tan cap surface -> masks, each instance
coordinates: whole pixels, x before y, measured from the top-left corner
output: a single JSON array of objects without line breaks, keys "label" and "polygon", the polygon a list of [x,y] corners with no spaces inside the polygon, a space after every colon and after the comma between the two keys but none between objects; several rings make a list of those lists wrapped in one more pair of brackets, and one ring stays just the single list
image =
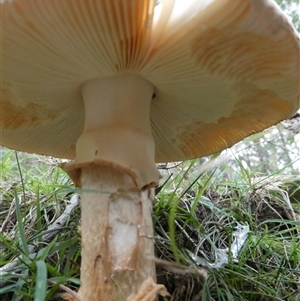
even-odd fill
[{"label": "tan cap surface", "polygon": [[0,144],[10,148],[59,157],[74,158],[76,142],[84,127],[84,109],[81,91],[82,84],[91,79],[131,73],[142,76],[155,86],[155,95],[151,107],[151,125],[156,147],[156,161],[177,161],[211,154],[222,150],[250,135],[291,116],[299,107],[299,37],[288,20],[272,1],[258,0],[231,0],[163,1],[155,7],[155,1],[127,0],[106,1],[86,0],[25,0],[5,1],[1,0],[1,9],[1,120]]}]

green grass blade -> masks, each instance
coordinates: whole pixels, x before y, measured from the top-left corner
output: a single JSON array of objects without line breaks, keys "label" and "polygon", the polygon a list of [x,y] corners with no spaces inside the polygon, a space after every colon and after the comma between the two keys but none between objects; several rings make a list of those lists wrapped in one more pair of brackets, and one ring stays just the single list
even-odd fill
[{"label": "green grass blade", "polygon": [[38,301],[45,300],[46,295],[47,283],[47,269],[46,265],[44,261],[43,261],[40,260],[35,262],[36,266],[36,283],[34,295],[34,301]]},{"label": "green grass blade", "polygon": [[19,199],[16,188],[14,188],[15,199],[16,205],[16,212],[18,224],[18,228],[20,235],[20,246],[22,251],[27,255],[29,255],[29,250],[26,237],[22,220],[22,216],[21,212]]}]

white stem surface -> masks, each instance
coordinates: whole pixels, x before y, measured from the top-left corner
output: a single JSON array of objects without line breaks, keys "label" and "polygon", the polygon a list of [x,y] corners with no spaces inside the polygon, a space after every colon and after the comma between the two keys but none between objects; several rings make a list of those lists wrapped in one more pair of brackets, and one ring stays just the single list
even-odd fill
[{"label": "white stem surface", "polygon": [[159,178],[159,174],[154,161],[155,153],[155,147],[150,124],[150,109],[152,97],[154,93],[154,88],[152,84],[140,76],[131,74],[116,76],[92,80],[85,83],[82,88],[82,92],[85,106],[85,124],[83,132],[79,138],[76,145],[76,157],[73,166],[77,165],[81,168],[86,163],[108,164],[121,168],[135,179],[139,188],[146,186],[153,186],[157,184]]}]

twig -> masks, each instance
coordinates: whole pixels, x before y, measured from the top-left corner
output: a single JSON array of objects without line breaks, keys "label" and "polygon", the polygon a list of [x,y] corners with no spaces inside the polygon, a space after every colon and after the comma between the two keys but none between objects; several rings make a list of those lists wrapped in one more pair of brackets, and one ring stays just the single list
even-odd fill
[{"label": "twig", "polygon": [[42,236],[42,241],[45,242],[49,242],[56,234],[66,223],[69,218],[71,213],[75,207],[79,205],[79,198],[77,194],[75,194],[71,197],[70,202],[70,204],[66,206],[65,210],[64,211],[60,217],[56,219],[54,223],[49,226],[48,230],[46,230],[47,233]]},{"label": "twig", "polygon": [[[80,295],[64,285],[60,284],[59,283],[59,288],[65,291],[69,296],[71,297],[67,296],[65,297],[70,300],[70,297],[75,301],[75,300],[80,301],[84,301],[84,299],[79,296]],[[49,283],[55,285],[56,285],[58,284],[54,281],[48,280]]]}]

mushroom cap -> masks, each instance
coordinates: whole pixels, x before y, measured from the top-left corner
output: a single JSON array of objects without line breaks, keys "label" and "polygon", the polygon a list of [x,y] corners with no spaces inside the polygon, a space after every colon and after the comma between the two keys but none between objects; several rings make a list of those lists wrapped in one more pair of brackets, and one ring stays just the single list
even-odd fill
[{"label": "mushroom cap", "polygon": [[75,157],[75,144],[84,127],[84,106],[81,93],[81,85],[89,80],[130,73],[142,76],[154,85],[156,90],[150,112],[152,131],[156,147],[156,162],[162,162],[183,160],[207,155],[218,152],[249,136],[293,115],[299,107],[299,36],[287,18],[272,0],[195,0],[187,2],[182,0],[162,0],[158,6],[155,0],[117,0],[113,1],[77,0],[20,0],[10,1],[1,0],[1,33],[2,37],[1,58],[1,90],[0,107],[1,145],[14,149],[71,159]]}]

